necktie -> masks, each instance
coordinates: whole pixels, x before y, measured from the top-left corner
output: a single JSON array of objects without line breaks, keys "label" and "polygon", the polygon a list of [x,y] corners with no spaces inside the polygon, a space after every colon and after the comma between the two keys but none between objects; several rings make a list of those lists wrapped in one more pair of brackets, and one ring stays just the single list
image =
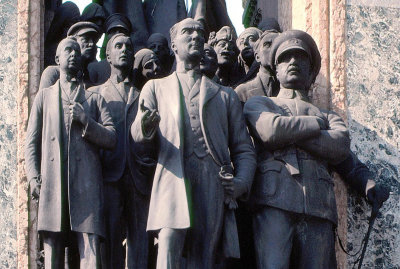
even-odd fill
[{"label": "necktie", "polygon": [[195,83],[195,71],[193,70],[189,70],[187,73],[188,79],[188,83],[189,89],[190,91],[193,87]]}]

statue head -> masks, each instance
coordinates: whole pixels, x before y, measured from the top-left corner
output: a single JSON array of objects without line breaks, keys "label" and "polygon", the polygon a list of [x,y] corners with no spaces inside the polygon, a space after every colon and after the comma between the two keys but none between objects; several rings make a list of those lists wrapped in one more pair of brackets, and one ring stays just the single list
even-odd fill
[{"label": "statue head", "polygon": [[240,56],[245,63],[247,64],[251,64],[254,60],[255,59],[254,52],[254,46],[255,44],[262,34],[262,31],[257,28],[253,27],[249,27],[244,30],[239,36],[236,42],[236,44],[240,52]]},{"label": "statue head", "polygon": [[150,79],[160,78],[161,74],[161,64],[157,56],[152,50],[144,48],[140,50],[135,54],[135,58],[134,65],[135,74],[139,75],[139,77],[143,77],[146,81]]},{"label": "statue head", "polygon": [[80,47],[78,43],[74,37],[67,37],[59,42],[56,52],[55,61],[59,68],[61,73],[65,73],[73,76],[77,75],[82,68],[81,61],[81,56]]},{"label": "statue head", "polygon": [[109,40],[107,44],[106,51],[107,60],[113,68],[125,70],[131,70],[133,63],[133,45],[131,41],[130,37],[127,36],[121,33],[112,36]]},{"label": "statue head", "polygon": [[109,38],[116,34],[121,33],[125,34],[127,36],[131,35],[132,27],[130,20],[123,14],[118,13],[114,13],[108,17],[105,22],[105,26],[106,32]]},{"label": "statue head", "polygon": [[159,33],[154,33],[148,38],[146,47],[151,50],[156,54],[158,58],[161,62],[165,61],[169,61],[169,57],[171,56],[170,50],[167,39],[163,34]]},{"label": "statue head", "polygon": [[204,44],[205,40],[204,35],[205,33],[203,25],[199,22],[191,18],[187,18],[177,23],[170,29],[171,43],[171,48],[175,55],[177,60],[194,64],[198,64],[200,61],[203,55]]},{"label": "statue head", "polygon": [[97,48],[96,44],[100,37],[101,33],[99,27],[95,24],[91,22],[78,22],[71,26],[69,30],[67,35],[75,37],[77,41],[80,46],[83,64],[87,64],[91,62],[96,59]]},{"label": "statue head", "polygon": [[204,54],[200,62],[200,68],[201,72],[209,78],[211,79],[214,77],[216,72],[218,68],[218,62],[217,55],[213,47],[205,42],[204,47]]},{"label": "statue head", "polygon": [[219,66],[223,66],[228,68],[232,66],[236,62],[239,51],[236,45],[236,36],[233,30],[228,26],[223,26],[218,32],[214,32],[210,33],[209,42],[210,45],[213,46],[218,58],[218,62]]},{"label": "statue head", "polygon": [[321,57],[317,45],[311,36],[304,31],[296,30],[289,30],[279,35],[274,41],[271,48],[270,56],[270,60],[272,67],[276,72],[276,76],[282,86],[286,88],[295,89],[300,89],[309,90],[319,72],[321,65]]},{"label": "statue head", "polygon": [[272,44],[275,38],[278,37],[279,33],[275,30],[268,30],[264,32],[263,32],[259,39],[255,44],[254,47],[254,53],[256,61],[259,62],[261,66],[269,70],[271,69],[271,65],[269,56]]}]

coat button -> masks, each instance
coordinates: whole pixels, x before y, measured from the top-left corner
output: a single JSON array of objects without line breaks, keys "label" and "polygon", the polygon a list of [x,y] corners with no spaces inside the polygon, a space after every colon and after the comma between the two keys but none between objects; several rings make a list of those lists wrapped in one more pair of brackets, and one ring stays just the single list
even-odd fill
[{"label": "coat button", "polygon": [[55,137],[53,136],[51,136],[51,140],[54,141],[55,139]]},{"label": "coat button", "polygon": [[54,157],[52,157],[51,156],[50,161],[54,161]]}]

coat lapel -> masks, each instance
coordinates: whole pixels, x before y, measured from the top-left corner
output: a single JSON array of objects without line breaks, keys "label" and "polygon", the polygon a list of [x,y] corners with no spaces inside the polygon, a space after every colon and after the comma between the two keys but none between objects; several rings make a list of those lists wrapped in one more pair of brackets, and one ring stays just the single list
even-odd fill
[{"label": "coat lapel", "polygon": [[200,88],[200,100],[199,98],[200,116],[201,116],[204,107],[211,98],[215,96],[218,92],[220,88],[221,87],[217,84],[208,79],[207,77],[203,75],[202,78]]},{"label": "coat lapel", "polygon": [[181,94],[181,88],[179,80],[177,75],[175,71],[174,73],[166,78],[166,82],[165,84],[166,86],[164,92],[165,96],[164,94],[165,99],[171,104],[168,106],[171,110],[172,114],[176,121],[181,138],[183,138],[182,133],[182,111],[181,107],[183,102]]},{"label": "coat lapel", "polygon": [[62,123],[61,118],[65,115],[61,115],[62,111],[61,106],[62,106],[61,101],[61,89],[59,79],[52,87],[51,95],[50,96],[51,98],[49,104],[51,108],[50,111],[51,115],[49,116],[56,115],[53,120],[55,121],[54,126],[58,126],[55,129],[55,135],[60,144],[62,143],[61,126]]},{"label": "coat lapel", "polygon": [[81,104],[87,100],[93,93],[91,92],[86,91],[83,83],[81,83],[78,88],[77,92],[74,98],[74,101],[79,103]]},{"label": "coat lapel", "polygon": [[128,101],[125,110],[125,115],[126,115],[128,111],[131,106],[135,101],[138,97],[139,96],[139,92],[136,87],[132,86],[131,85],[128,97]]}]

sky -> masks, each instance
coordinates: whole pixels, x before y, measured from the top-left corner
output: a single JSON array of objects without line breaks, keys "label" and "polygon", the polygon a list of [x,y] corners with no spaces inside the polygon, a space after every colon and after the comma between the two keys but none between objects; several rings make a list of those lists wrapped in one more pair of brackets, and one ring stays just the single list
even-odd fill
[{"label": "sky", "polygon": [[[227,0],[227,5],[228,13],[236,30],[238,34],[242,32],[244,29],[244,27],[242,23],[242,17],[243,11],[242,4],[242,0]],[[82,12],[85,6],[92,2],[91,0],[69,0],[77,4],[81,12]],[[188,3],[191,4],[191,0],[187,0]],[[65,0],[62,1],[65,2]]]}]

